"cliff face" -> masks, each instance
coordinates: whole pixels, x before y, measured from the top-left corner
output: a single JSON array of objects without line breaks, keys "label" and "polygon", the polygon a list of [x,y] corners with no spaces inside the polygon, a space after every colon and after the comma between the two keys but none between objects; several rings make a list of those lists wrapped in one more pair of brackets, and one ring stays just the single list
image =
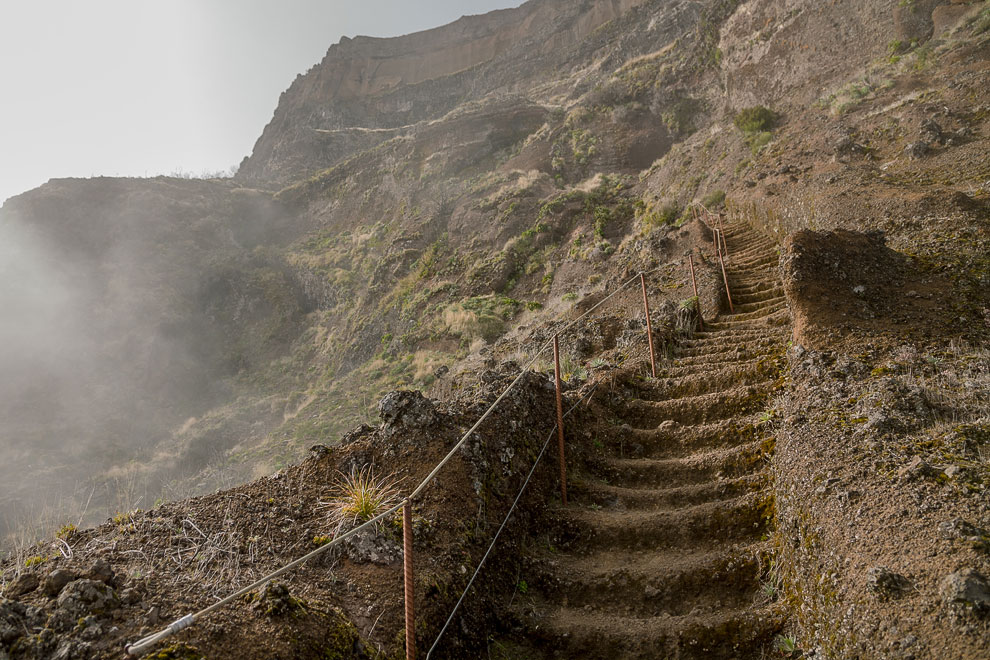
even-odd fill
[{"label": "cliff face", "polygon": [[374,146],[412,124],[441,117],[456,106],[492,94],[531,90],[536,83],[554,73],[568,58],[568,53],[598,28],[644,2],[640,0],[610,0],[602,2],[559,0],[532,0],[517,8],[466,17],[446,26],[398,38],[382,39],[365,37],[347,38],[331,47],[322,61],[296,80],[280,98],[275,114],[256,144],[253,153],[242,163],[238,177],[246,181],[288,181],[305,173],[328,167],[354,152]]}]

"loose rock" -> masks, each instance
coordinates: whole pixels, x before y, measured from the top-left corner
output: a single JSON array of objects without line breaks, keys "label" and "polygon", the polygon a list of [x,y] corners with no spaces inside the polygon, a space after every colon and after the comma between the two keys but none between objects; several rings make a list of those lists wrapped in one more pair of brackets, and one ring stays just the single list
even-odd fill
[{"label": "loose rock", "polygon": [[104,616],[119,606],[119,601],[112,588],[102,582],[86,579],[80,579],[72,582],[64,588],[58,598],[56,610],[52,618],[53,627],[59,630],[68,630],[73,628],[80,619],[90,615]]},{"label": "loose rock", "polygon": [[908,157],[912,159],[917,159],[925,157],[930,153],[931,149],[927,143],[920,141],[916,142],[912,142],[905,147],[905,152]]},{"label": "loose rock", "polygon": [[8,598],[17,598],[23,595],[31,592],[38,588],[40,582],[38,577],[33,573],[23,573],[13,581],[5,590],[5,596]]},{"label": "loose rock", "polygon": [[980,617],[986,617],[990,612],[990,582],[980,573],[972,569],[966,569],[946,576],[940,583],[939,589],[943,604],[951,608],[957,613],[972,613]]},{"label": "loose rock", "polygon": [[114,573],[109,563],[103,559],[98,559],[84,575],[85,578],[109,584],[114,579]]},{"label": "loose rock", "polygon": [[379,416],[385,425],[394,427],[421,428],[428,426],[436,421],[437,415],[434,404],[419,391],[400,390],[388,393],[379,403]]},{"label": "loose rock", "polygon": [[42,588],[45,594],[51,598],[55,598],[60,594],[64,587],[77,578],[78,576],[74,573],[64,569],[57,569],[49,574],[42,583]]},{"label": "loose rock", "polygon": [[912,587],[912,583],[907,578],[884,567],[873,567],[868,570],[867,575],[867,587],[879,596],[885,598],[895,598],[901,596]]}]

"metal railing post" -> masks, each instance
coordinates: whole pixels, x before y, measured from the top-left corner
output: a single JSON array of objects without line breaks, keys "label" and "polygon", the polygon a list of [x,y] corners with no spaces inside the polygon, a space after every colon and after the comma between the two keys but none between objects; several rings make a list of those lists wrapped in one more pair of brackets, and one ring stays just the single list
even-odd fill
[{"label": "metal railing post", "polygon": [[655,359],[655,354],[652,330],[652,323],[650,317],[650,312],[648,300],[647,289],[645,280],[645,276],[641,271],[640,276],[642,289],[644,308],[646,319],[652,377],[657,378]]},{"label": "metal railing post", "polygon": [[720,251],[719,256],[719,260],[721,268],[726,289],[727,297],[730,309],[730,313],[734,313],[733,302],[732,304],[731,294],[727,277],[724,261]]},{"label": "metal railing post", "polygon": [[411,501],[407,499],[403,504],[404,586],[406,660],[415,660],[416,654],[415,631],[414,589],[413,554],[413,537]]},{"label": "metal railing post", "polygon": [[699,325],[700,330],[704,331],[704,324],[700,304],[700,298],[698,292],[696,280],[695,270],[693,262],[693,253],[689,253],[689,262],[694,296],[696,301]]},{"label": "metal railing post", "polygon": [[565,450],[563,426],[562,391],[558,335],[554,335],[553,342],[555,373],[556,408],[557,418],[558,442],[559,449],[560,479],[562,505],[567,505],[566,470],[565,455]]}]

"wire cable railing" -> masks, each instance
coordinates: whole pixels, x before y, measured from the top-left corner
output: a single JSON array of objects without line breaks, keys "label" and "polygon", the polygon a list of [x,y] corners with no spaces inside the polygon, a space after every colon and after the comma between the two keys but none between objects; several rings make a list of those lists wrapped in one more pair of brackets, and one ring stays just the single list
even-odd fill
[{"label": "wire cable railing", "polygon": [[[640,272],[626,281],[579,316],[555,331],[553,336],[544,342],[519,373],[453,447],[402,501],[385,511],[376,515],[354,528],[336,536],[332,540],[303,556],[292,561],[211,605],[191,614],[187,614],[173,622],[160,631],[147,636],[125,647],[126,653],[132,656],[140,656],[162,641],[192,626],[198,621],[228,604],[302,565],[395,513],[400,509],[405,509],[404,514],[411,513],[411,504],[436,478],[441,471],[532,368],[544,353],[554,345],[557,338],[568,331],[636,282],[642,283],[647,319],[649,313],[645,277],[662,270],[662,266],[645,272]],[[404,574],[407,598],[406,635],[406,656],[408,660],[415,659],[415,644],[411,605],[412,565],[411,551],[404,553]],[[404,547],[411,548],[411,526],[403,524]],[[649,342],[652,350],[652,327],[648,325]],[[555,354],[555,362],[559,371],[559,360]],[[521,491],[509,515],[522,495]],[[463,595],[455,607],[455,612],[463,599]],[[562,427],[554,426],[555,431],[561,431]],[[654,357],[651,349],[651,365]],[[559,393],[560,387],[558,378],[557,388]],[[487,551],[494,547],[494,541]],[[562,489],[567,487],[562,483]]]}]

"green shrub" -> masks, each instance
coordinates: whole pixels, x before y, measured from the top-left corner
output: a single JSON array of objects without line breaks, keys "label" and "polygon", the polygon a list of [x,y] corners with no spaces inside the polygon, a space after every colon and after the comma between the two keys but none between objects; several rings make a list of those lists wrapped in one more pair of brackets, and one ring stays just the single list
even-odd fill
[{"label": "green shrub", "polygon": [[742,109],[735,117],[734,120],[736,127],[744,133],[751,134],[763,132],[772,130],[776,125],[778,117],[774,112],[763,106],[756,106]]},{"label": "green shrub", "polygon": [[720,206],[724,203],[726,196],[725,190],[715,190],[707,194],[702,200],[703,205],[708,208],[714,208]]},{"label": "green shrub", "polygon": [[674,224],[680,216],[681,212],[680,206],[675,202],[670,202],[663,205],[657,212],[657,218],[661,224]]}]

